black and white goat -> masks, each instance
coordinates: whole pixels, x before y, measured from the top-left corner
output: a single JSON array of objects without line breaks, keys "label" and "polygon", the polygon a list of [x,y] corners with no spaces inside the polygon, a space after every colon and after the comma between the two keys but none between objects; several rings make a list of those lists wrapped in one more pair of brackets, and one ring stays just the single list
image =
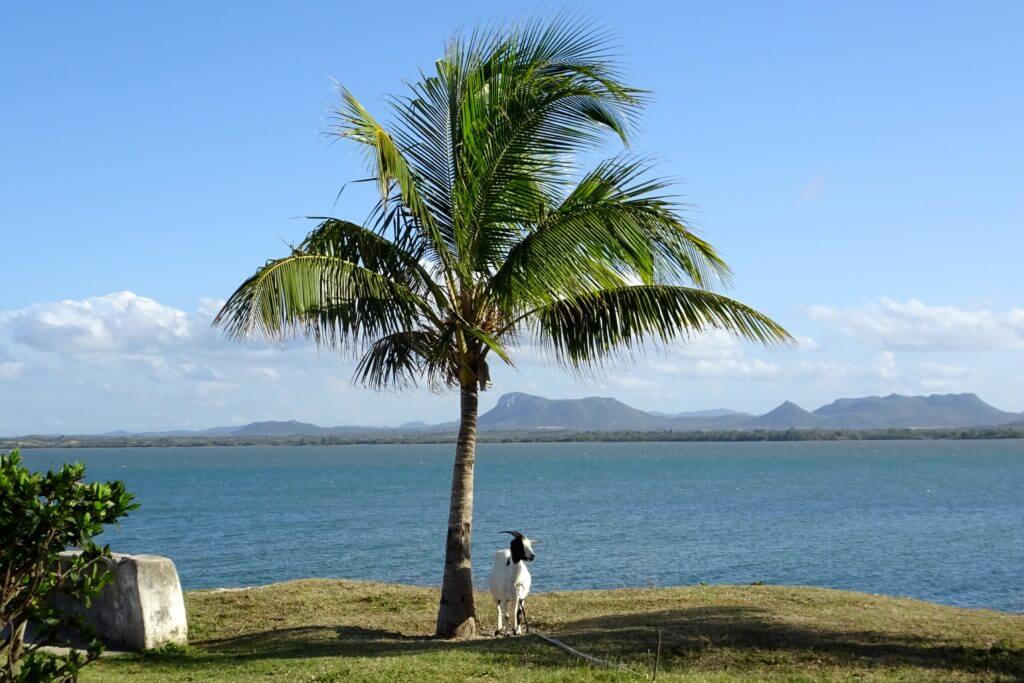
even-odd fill
[{"label": "black and white goat", "polygon": [[535,559],[531,540],[519,531],[502,531],[513,536],[510,547],[496,552],[490,579],[491,593],[497,604],[498,615],[496,635],[501,635],[510,629],[512,634],[518,635],[522,633],[524,625],[528,631],[524,603],[530,590],[532,579],[526,563]]}]

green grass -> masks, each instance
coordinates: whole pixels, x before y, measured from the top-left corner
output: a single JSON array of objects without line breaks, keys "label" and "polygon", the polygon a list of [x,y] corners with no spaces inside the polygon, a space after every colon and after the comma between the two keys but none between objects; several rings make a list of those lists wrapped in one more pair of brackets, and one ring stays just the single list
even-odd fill
[{"label": "green grass", "polygon": [[[663,643],[658,680],[710,681],[759,680],[1024,680],[1024,615],[947,607],[919,601],[821,589],[768,586],[703,586],[679,588],[568,592],[530,596],[529,613],[533,627],[585,652],[648,674],[660,629]],[[335,580],[305,580],[246,590],[193,592],[186,595],[192,645],[92,663],[82,678],[86,681],[266,681],[642,680],[625,671],[592,668],[533,637],[477,639],[459,642],[430,640],[437,599],[436,589]],[[480,593],[477,604],[483,634],[494,630],[494,615],[490,601]]]}]

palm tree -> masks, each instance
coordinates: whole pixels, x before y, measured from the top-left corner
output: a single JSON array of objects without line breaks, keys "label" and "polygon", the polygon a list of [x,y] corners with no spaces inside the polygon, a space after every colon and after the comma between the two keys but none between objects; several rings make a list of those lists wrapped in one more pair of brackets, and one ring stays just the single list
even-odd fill
[{"label": "palm tree", "polygon": [[315,229],[286,257],[268,261],[234,292],[214,321],[232,338],[258,336],[272,341],[302,335],[325,347],[359,354],[354,380],[373,388],[407,387],[423,381],[434,389],[459,388],[461,399],[437,637],[469,636],[475,632],[470,553],[478,393],[490,384],[489,364],[495,357],[509,366],[518,343],[541,344],[562,366],[588,372],[650,346],[667,345],[715,328],[766,344],[789,341],[788,333],[766,316],[713,290],[729,280],[729,269],[711,245],[685,224],[663,180],[649,177],[651,164],[633,155],[616,155],[583,172],[576,159],[599,149],[608,136],[628,145],[644,94],[624,84],[612,58],[607,35],[578,20],[566,17],[452,39],[433,73],[423,75],[406,96],[392,99],[393,122],[385,127],[344,87],[330,134],[361,146],[380,196],[364,226],[336,218],[320,218]]}]

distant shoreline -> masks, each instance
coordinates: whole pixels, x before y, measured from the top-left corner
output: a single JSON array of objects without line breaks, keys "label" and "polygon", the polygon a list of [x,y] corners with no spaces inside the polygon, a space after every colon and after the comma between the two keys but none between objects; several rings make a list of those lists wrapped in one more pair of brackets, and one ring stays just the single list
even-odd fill
[{"label": "distant shoreline", "polygon": [[[857,430],[849,429],[801,429],[738,431],[557,431],[479,432],[477,440],[482,443],[542,443],[597,442],[635,443],[654,442],[777,442],[832,441],[1024,439],[1024,425],[966,428],[882,429]],[[139,437],[127,436],[32,436],[0,438],[0,449],[164,447],[204,447],[356,445],[417,444],[446,444],[456,442],[456,432],[397,432],[393,434],[376,434],[336,436],[277,436],[273,437],[241,436],[212,437],[208,436]]]}]

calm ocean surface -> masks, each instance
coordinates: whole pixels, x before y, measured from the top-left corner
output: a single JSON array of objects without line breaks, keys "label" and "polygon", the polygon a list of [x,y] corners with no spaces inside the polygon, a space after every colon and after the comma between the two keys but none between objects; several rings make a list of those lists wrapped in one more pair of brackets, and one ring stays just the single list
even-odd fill
[{"label": "calm ocean surface", "polygon": [[[493,551],[506,543],[502,529],[519,529],[543,541],[532,569],[535,590],[710,583],[804,584],[916,597],[956,605],[1024,612],[1024,441],[916,441],[912,442],[673,444],[483,444],[479,445],[473,552],[477,583],[485,584]],[[120,526],[99,538],[120,552],[165,554],[175,561],[186,589],[253,585],[303,577],[341,577],[436,585],[440,583],[453,445],[380,445],[376,446],[40,450],[24,453],[28,463],[37,469],[72,458],[86,462],[90,479],[124,478],[142,506]]]}]

